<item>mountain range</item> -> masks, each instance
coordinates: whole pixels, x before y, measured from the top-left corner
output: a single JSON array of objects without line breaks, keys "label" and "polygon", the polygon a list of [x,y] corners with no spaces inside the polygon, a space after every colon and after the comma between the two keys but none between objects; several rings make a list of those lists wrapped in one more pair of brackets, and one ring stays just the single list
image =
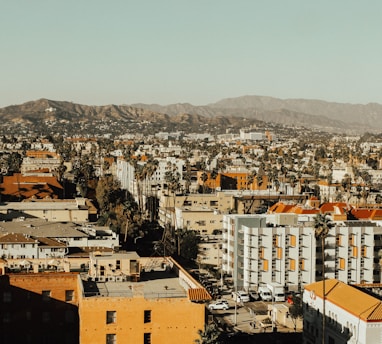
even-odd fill
[{"label": "mountain range", "polygon": [[22,122],[32,122],[44,120],[65,120],[88,121],[94,119],[111,119],[129,121],[145,121],[162,123],[170,123],[189,122],[195,125],[206,123],[215,123],[219,125],[229,124],[236,119],[243,118],[292,126],[315,128],[331,132],[353,133],[372,132],[378,132],[382,126],[382,105],[377,103],[361,104],[337,103],[319,100],[297,99],[282,99],[256,95],[222,99],[215,103],[202,106],[196,106],[186,103],[181,103],[168,105],[148,104],[114,105],[96,106],[76,104],[71,102],[42,99],[21,104],[0,108],[0,117],[3,121]]}]

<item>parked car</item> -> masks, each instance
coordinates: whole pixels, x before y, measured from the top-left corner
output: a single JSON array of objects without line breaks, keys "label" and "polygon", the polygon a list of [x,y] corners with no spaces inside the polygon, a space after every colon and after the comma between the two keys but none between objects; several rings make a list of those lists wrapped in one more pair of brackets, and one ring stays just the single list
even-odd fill
[{"label": "parked car", "polygon": [[230,308],[228,302],[224,300],[219,300],[219,301],[209,304],[208,308],[211,310],[228,310]]},{"label": "parked car", "polygon": [[249,295],[251,299],[251,300],[256,301],[260,300],[260,296],[257,291],[253,290],[249,290]]},{"label": "parked car", "polygon": [[272,294],[268,287],[259,287],[259,294],[262,300],[265,301],[272,301]]},{"label": "parked car", "polygon": [[235,302],[249,302],[250,300],[250,298],[248,294],[244,291],[242,291],[232,292],[232,296]]}]

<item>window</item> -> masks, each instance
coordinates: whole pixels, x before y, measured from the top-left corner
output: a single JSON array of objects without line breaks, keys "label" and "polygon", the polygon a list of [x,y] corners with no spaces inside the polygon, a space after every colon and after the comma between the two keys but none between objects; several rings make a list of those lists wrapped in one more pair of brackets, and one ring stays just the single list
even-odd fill
[{"label": "window", "polygon": [[345,268],[345,259],[343,258],[339,258],[339,268],[340,270],[344,270]]},{"label": "window", "polygon": [[117,340],[116,342],[116,334],[106,334],[106,344],[116,344]]},{"label": "window", "polygon": [[151,333],[144,333],[144,344],[151,344]]},{"label": "window", "polygon": [[106,318],[107,325],[108,324],[116,323],[116,311],[108,311],[106,312],[106,316],[107,320]]},{"label": "window", "polygon": [[144,323],[150,323],[151,321],[151,310],[145,310],[144,313]]},{"label": "window", "polygon": [[116,260],[116,268],[117,270],[121,269],[121,261],[120,260]]},{"label": "window", "polygon": [[283,251],[282,253],[282,249],[280,246],[277,250],[277,259],[282,259],[283,255],[282,256]]},{"label": "window", "polygon": [[32,319],[32,315],[31,311],[26,311],[25,316],[26,320],[29,321]]},{"label": "window", "polygon": [[42,322],[44,323],[48,323],[50,320],[50,313],[45,311],[43,312],[42,313]]},{"label": "window", "polygon": [[42,300],[46,302],[49,301],[50,301],[51,293],[51,291],[49,290],[43,290],[42,293]]},{"label": "window", "polygon": [[355,258],[359,257],[358,256],[358,248],[357,246],[353,246],[352,251],[352,256]]},{"label": "window", "polygon": [[289,259],[289,270],[294,271],[295,271],[296,267],[295,259]]},{"label": "window", "polygon": [[263,261],[263,271],[268,271],[268,261],[269,260],[265,259]]},{"label": "window", "polygon": [[259,249],[259,256],[262,260],[264,257],[264,249],[265,248],[261,247]]},{"label": "window", "polygon": [[65,300],[66,302],[71,301],[73,301],[74,297],[74,291],[72,290],[66,290],[65,293]]},{"label": "window", "polygon": [[342,236],[343,235],[338,234],[336,237],[336,245],[338,246],[342,246],[341,242]]},{"label": "window", "polygon": [[8,303],[12,302],[12,296],[11,292],[7,291],[4,291],[3,294],[3,301],[4,303]]},{"label": "window", "polygon": [[11,321],[11,313],[7,311],[3,313],[3,323],[10,323]]},{"label": "window", "polygon": [[294,235],[290,235],[289,239],[289,243],[291,247],[296,247],[296,236]]}]

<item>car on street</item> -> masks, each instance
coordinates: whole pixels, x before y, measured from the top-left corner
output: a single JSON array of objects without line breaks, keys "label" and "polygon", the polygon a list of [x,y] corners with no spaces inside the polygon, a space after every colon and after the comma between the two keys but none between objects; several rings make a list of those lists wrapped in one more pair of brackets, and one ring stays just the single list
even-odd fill
[{"label": "car on street", "polygon": [[260,296],[257,291],[253,290],[249,290],[249,294],[250,298],[252,301],[256,301],[260,300]]},{"label": "car on street", "polygon": [[208,308],[211,310],[228,310],[230,308],[228,302],[224,300],[219,300],[219,301],[209,304]]},{"label": "car on street", "polygon": [[244,291],[237,291],[232,293],[232,296],[236,303],[237,302],[249,302],[250,300],[250,298],[248,294]]}]

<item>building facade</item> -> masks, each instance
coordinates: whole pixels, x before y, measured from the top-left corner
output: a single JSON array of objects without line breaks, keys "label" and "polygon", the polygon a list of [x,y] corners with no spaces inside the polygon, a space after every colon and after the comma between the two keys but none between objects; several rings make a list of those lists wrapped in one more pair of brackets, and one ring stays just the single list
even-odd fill
[{"label": "building facade", "polygon": [[382,248],[382,228],[373,222],[351,221],[344,221],[335,222],[335,226],[331,228],[325,240],[324,257],[323,263],[322,256],[321,240],[316,240],[312,216],[304,216],[306,222],[296,221],[299,216],[283,214],[275,217],[267,215],[223,215],[223,271],[233,276],[239,288],[249,289],[257,287],[270,282],[277,282],[285,286],[287,290],[300,290],[306,285],[321,280],[323,276],[323,264],[325,264],[325,278],[335,278],[345,283],[381,283],[380,253]]}]

